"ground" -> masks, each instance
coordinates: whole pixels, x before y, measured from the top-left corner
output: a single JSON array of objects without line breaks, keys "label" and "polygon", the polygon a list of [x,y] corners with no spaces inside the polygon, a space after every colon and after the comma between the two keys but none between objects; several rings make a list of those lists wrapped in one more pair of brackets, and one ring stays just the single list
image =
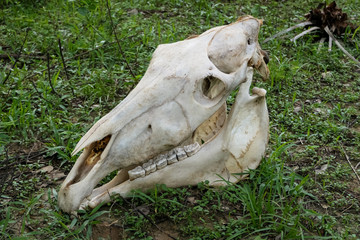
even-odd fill
[{"label": "ground", "polygon": [[[304,36],[294,43],[289,40],[304,29],[299,29],[263,44],[263,40],[280,31],[305,20],[304,15],[321,2],[313,0],[299,3],[290,1],[182,1],[178,0],[124,1],[109,1],[111,21],[106,1],[28,1],[7,0],[0,2],[0,93],[1,97],[0,110],[0,205],[0,238],[9,239],[265,239],[360,239],[360,182],[355,173],[360,174],[360,101],[360,71],[358,66],[350,60],[335,45],[329,53],[326,43],[320,50],[316,33]],[[116,198],[110,203],[91,210],[80,211],[76,217],[62,212],[57,205],[57,190],[76,159],[71,153],[77,142],[92,124],[118,104],[144,75],[152,53],[158,44],[177,41],[203,32],[212,27],[230,23],[246,13],[265,20],[259,38],[260,45],[270,53],[270,79],[264,82],[256,75],[254,86],[266,88],[270,120],[270,138],[266,155],[258,169],[251,171],[247,180],[218,189],[210,188],[206,182],[194,187],[172,189],[159,185],[149,193],[135,192],[133,197],[128,199]],[[358,60],[360,38],[358,29],[338,37],[349,52]],[[353,23],[359,25],[360,14],[357,0],[336,1]],[[233,97],[228,98],[229,105],[234,101]]]}]

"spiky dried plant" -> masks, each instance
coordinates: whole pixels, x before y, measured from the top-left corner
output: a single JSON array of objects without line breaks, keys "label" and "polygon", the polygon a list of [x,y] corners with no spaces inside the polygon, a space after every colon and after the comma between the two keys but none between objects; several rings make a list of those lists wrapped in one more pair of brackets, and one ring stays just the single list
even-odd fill
[{"label": "spiky dried plant", "polygon": [[346,29],[350,29],[353,33],[358,27],[352,23],[348,19],[348,15],[339,8],[338,9],[337,5],[335,1],[327,5],[324,3],[319,4],[317,8],[311,9],[309,13],[305,15],[307,21],[298,24],[282,31],[264,40],[263,44],[297,28],[304,27],[308,27],[308,29],[302,32],[290,40],[294,42],[301,37],[315,30],[318,30],[318,34],[321,36],[320,43],[318,51],[319,51],[328,36],[329,42],[329,51],[331,51],[333,41],[346,55],[354,61],[360,66],[360,62],[356,59],[348,52],[345,49],[341,44],[335,37],[334,35],[340,36],[345,33]]}]

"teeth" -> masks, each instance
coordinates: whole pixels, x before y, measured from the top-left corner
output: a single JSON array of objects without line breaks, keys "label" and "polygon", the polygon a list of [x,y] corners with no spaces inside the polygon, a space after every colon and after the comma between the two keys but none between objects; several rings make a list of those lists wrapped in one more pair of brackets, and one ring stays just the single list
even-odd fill
[{"label": "teeth", "polygon": [[133,169],[128,171],[130,181],[131,180],[133,180],[137,178],[143,177],[152,173],[156,171],[164,168],[168,165],[170,165],[183,160],[197,153],[200,149],[201,148],[198,142],[185,146],[183,147],[185,148],[178,147],[168,152],[146,162],[141,166],[137,166],[137,167]]},{"label": "teeth", "polygon": [[145,170],[140,166],[139,166],[135,168],[129,171],[128,172],[130,181],[131,180],[133,180],[140,177],[144,177],[145,175]]},{"label": "teeth", "polygon": [[177,147],[179,148],[176,148],[174,149],[178,160],[181,161],[187,158],[187,156],[183,148]]},{"label": "teeth", "polygon": [[156,170],[156,165],[153,160],[152,158],[151,160],[150,160],[142,165],[142,166],[144,169],[145,170],[145,174],[148,175],[151,173],[155,172]]},{"label": "teeth", "polygon": [[168,165],[178,162],[176,155],[174,150],[171,150],[169,153],[168,151],[167,160]]},{"label": "teeth", "polygon": [[199,151],[200,150],[200,146],[198,142],[196,142],[190,145],[184,146],[184,150],[189,158],[191,156],[193,155]]},{"label": "teeth", "polygon": [[166,155],[162,155],[158,156],[155,160],[155,162],[157,170],[163,169],[163,168],[167,166],[167,160]]}]

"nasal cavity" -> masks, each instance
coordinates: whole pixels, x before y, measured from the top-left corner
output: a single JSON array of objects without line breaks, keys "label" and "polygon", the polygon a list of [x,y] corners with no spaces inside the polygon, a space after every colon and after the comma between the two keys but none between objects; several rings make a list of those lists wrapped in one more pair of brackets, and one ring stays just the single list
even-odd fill
[{"label": "nasal cavity", "polygon": [[212,76],[209,76],[204,79],[203,80],[202,85],[202,89],[203,95],[210,99],[213,99],[221,94],[225,89],[225,84],[219,79]]},{"label": "nasal cavity", "polygon": [[270,63],[269,62],[269,55],[267,51],[261,50],[261,54],[263,55],[263,59],[266,64]]},{"label": "nasal cavity", "polygon": [[87,147],[88,148],[90,149],[86,158],[80,165],[77,170],[77,174],[74,178],[68,185],[74,184],[81,181],[83,179],[84,179],[96,163],[100,160],[102,152],[104,151],[110,140],[111,136],[110,134],[102,139],[95,142],[94,142]]}]

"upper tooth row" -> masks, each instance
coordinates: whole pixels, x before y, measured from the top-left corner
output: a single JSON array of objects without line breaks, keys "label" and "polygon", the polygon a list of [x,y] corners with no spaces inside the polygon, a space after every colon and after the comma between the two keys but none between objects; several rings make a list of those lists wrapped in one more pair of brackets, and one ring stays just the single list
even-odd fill
[{"label": "upper tooth row", "polygon": [[195,142],[195,143],[185,146],[183,147],[185,148],[178,147],[172,150],[165,154],[160,155],[155,158],[151,159],[147,162],[142,165],[135,168],[129,171],[128,172],[130,181],[140,177],[143,177],[152,173],[156,171],[164,168],[168,165],[170,165],[183,160],[193,155],[200,150],[200,146],[199,143]]}]

